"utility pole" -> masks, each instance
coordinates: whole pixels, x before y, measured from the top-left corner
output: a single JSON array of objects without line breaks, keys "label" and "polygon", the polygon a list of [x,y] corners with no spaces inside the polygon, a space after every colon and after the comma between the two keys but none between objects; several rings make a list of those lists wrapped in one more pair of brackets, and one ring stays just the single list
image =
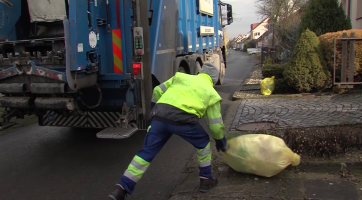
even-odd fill
[{"label": "utility pole", "polygon": [[149,30],[149,26],[148,11],[149,13],[148,5],[147,1],[141,0],[136,0],[137,14],[137,26],[142,27],[143,29],[144,54],[142,56],[142,61],[143,65],[142,70],[143,77],[142,82],[142,103],[144,118],[146,120],[150,120],[151,118],[151,109],[152,89],[151,60],[150,45]]}]

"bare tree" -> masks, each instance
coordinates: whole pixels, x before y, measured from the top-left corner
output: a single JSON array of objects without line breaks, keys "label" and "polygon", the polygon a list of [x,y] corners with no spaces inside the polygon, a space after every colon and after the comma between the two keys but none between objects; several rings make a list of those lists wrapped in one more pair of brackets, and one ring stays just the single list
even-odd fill
[{"label": "bare tree", "polygon": [[262,19],[269,17],[269,22],[272,26],[274,30],[275,45],[279,50],[280,53],[284,52],[284,56],[290,54],[293,50],[297,40],[298,30],[299,25],[301,20],[302,12],[301,12],[308,1],[309,0],[256,0],[255,5],[257,9],[257,13]]},{"label": "bare tree", "polygon": [[270,17],[270,18],[274,23],[280,20],[280,19],[287,18],[302,8],[308,1],[309,0],[256,0],[255,5],[257,9],[257,14],[262,18]]}]

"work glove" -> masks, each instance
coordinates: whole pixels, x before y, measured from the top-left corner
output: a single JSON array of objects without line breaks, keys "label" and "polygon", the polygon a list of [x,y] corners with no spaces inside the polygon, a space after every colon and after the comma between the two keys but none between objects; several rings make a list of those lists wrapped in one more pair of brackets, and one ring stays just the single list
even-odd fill
[{"label": "work glove", "polygon": [[225,137],[224,136],[221,140],[217,140],[215,139],[217,151],[219,152],[220,150],[224,152],[227,151],[228,147],[228,145]]}]

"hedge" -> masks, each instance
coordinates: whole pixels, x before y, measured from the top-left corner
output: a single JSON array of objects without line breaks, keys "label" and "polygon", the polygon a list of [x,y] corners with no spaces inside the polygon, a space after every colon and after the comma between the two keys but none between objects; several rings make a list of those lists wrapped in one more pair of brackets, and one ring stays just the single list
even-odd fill
[{"label": "hedge", "polygon": [[262,73],[263,77],[270,77],[275,76],[276,79],[283,78],[283,72],[287,64],[264,64],[262,68]]},{"label": "hedge", "polygon": [[293,88],[288,85],[287,81],[283,78],[276,78],[278,79],[274,79],[275,87],[275,89],[273,93],[276,94],[292,93],[296,93],[296,92]]},{"label": "hedge", "polygon": [[[351,29],[353,30],[348,30],[329,33],[319,36],[320,43],[326,60],[328,68],[333,75],[334,71],[334,39],[337,38],[342,38],[343,33],[346,32],[349,38],[352,32],[354,32],[356,37],[358,38],[362,38],[362,30],[358,29]],[[355,63],[355,81],[360,80],[362,79],[362,41],[356,41],[355,43],[355,47],[356,55],[354,65]],[[342,44],[340,40],[339,40],[336,46],[337,51],[336,52],[336,81],[340,81],[341,68],[342,52]]]}]

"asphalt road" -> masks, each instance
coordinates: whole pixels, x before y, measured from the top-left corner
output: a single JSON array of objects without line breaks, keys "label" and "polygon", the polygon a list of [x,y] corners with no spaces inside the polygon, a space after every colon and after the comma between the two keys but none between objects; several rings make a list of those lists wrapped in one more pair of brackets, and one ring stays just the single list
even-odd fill
[{"label": "asphalt road", "polygon": [[[145,133],[140,132],[125,140],[103,140],[95,138],[96,130],[80,130],[69,128],[39,127],[36,123],[24,127],[18,128],[8,133],[0,135],[0,200],[24,199],[29,200],[94,200],[107,199],[108,194],[113,190],[114,185],[119,179],[133,157],[142,146]],[[182,171],[190,157],[195,151],[192,146],[177,136],[173,136],[152,163],[147,172],[138,184],[134,193],[129,199],[151,199],[164,200],[169,198],[173,190],[181,181],[183,177]],[[223,99],[222,112],[225,112],[234,91],[248,76],[255,62],[252,57],[230,49],[224,85],[216,87]]]}]

